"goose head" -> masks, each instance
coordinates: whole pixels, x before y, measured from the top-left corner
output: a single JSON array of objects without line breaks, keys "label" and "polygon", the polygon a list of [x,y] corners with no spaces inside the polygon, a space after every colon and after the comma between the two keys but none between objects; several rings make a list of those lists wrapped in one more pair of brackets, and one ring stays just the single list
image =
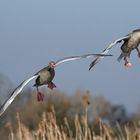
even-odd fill
[{"label": "goose head", "polygon": [[50,61],[48,65],[50,68],[54,69],[55,67],[56,66],[54,61]]}]

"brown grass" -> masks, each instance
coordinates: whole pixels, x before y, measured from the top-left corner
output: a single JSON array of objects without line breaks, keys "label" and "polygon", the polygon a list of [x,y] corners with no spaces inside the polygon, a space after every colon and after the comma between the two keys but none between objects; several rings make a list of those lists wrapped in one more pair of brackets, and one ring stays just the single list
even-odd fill
[{"label": "brown grass", "polygon": [[[37,103],[36,98],[36,94],[32,93],[32,96],[26,97],[24,102],[24,96],[18,97],[16,100],[3,116],[3,118],[8,118],[1,121],[0,132],[0,139],[5,140],[140,140],[140,132],[139,115],[136,119],[128,120],[124,114],[125,110],[122,110],[122,106],[115,106],[101,96],[96,97],[92,97],[89,92],[85,91],[77,91],[75,95],[69,96],[64,93],[59,91],[55,91],[50,93],[47,90],[46,98],[44,102]],[[119,115],[119,122],[115,117],[115,111],[123,112]],[[120,119],[125,119],[125,124]]]},{"label": "brown grass", "polygon": [[30,131],[20,120],[20,116],[18,112],[17,115],[17,122],[18,126],[14,134],[12,130],[12,125],[9,123],[7,126],[9,130],[9,135],[7,136],[9,140],[139,140],[140,138],[140,127],[137,126],[136,128],[130,129],[129,126],[125,125],[126,126],[122,127],[117,123],[116,122],[115,130],[108,124],[105,123],[99,118],[96,119],[96,127],[100,128],[99,129],[99,135],[95,134],[94,127],[90,127],[87,122],[87,114],[83,115],[85,116],[80,116],[77,114],[75,114],[74,127],[75,125],[75,131],[71,130],[69,123],[66,117],[64,119],[64,123],[60,125],[57,124],[57,119],[55,113],[54,108],[52,105],[50,112],[43,113],[40,121],[38,125],[36,130]]}]

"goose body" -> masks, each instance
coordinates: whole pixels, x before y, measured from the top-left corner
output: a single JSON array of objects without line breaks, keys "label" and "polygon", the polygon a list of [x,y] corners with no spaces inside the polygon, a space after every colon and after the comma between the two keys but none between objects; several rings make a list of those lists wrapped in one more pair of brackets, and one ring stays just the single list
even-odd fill
[{"label": "goose body", "polygon": [[38,72],[37,71],[36,75],[39,75],[36,80],[34,86],[38,86],[45,85],[49,84],[53,79],[55,75],[55,70],[54,69],[49,67],[48,65],[47,67],[46,67],[42,69]]},{"label": "goose body", "polygon": [[130,36],[129,37],[128,39],[124,39],[124,43],[122,44],[121,49],[123,53],[128,53],[128,54],[133,50],[137,48],[138,48],[139,42],[140,44],[140,29],[138,30],[136,30],[126,36]]},{"label": "goose body", "polygon": [[124,65],[128,67],[130,67],[133,65],[128,61],[128,57],[130,57],[131,53],[135,48],[138,53],[138,57],[140,57],[140,52],[138,48],[138,47],[140,43],[140,29],[137,30],[135,30],[131,32],[131,33],[127,35],[128,37],[128,38],[123,40],[124,42],[121,47],[121,51],[122,51],[120,55],[117,60],[120,61],[121,61],[122,58],[124,58],[125,63]]},{"label": "goose body", "polygon": [[[140,52],[138,48],[138,47],[140,43],[140,29],[138,29],[133,31],[132,32],[125,36],[118,39],[113,42],[106,48],[105,48],[101,54],[107,54],[113,47],[114,46],[119,43],[121,43],[123,40],[123,43],[120,48],[121,48],[121,53],[117,60],[120,62],[123,58],[125,62],[124,65],[128,67],[131,67],[132,65],[128,60],[128,59],[130,56],[131,53],[135,48],[138,54],[139,59],[140,57]],[[100,56],[98,57],[94,60],[92,61],[90,65],[89,70],[96,64],[101,60],[105,57],[104,56]]]},{"label": "goose body", "polygon": [[84,54],[86,55],[77,56],[73,56],[64,58],[59,60],[55,62],[53,61],[49,62],[48,66],[44,68],[39,71],[34,75],[26,80],[25,80],[16,88],[15,89],[10,95],[4,102],[1,106],[0,109],[0,116],[2,115],[9,106],[14,100],[16,97],[30,81],[35,79],[35,83],[34,85],[37,89],[37,97],[38,101],[42,101],[44,97],[44,95],[39,91],[38,87],[44,85],[48,85],[48,88],[52,89],[56,87],[55,85],[52,81],[55,75],[55,71],[54,69],[57,65],[70,61],[79,60],[83,58],[90,58],[100,56],[111,56],[113,55],[99,54]]}]

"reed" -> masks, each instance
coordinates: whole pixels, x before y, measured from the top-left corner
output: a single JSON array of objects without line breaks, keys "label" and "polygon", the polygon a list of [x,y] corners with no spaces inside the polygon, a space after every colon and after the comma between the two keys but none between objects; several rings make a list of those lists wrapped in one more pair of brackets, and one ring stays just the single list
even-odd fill
[{"label": "reed", "polygon": [[[34,94],[20,107],[21,101],[19,104],[20,98],[18,100],[18,107],[15,100],[11,109],[9,107],[9,114],[7,111],[7,118],[11,118],[9,121],[5,120],[6,123],[5,128],[2,129],[2,125],[0,133],[6,128],[5,135],[0,135],[0,139],[5,140],[64,140],[140,140],[140,129],[139,116],[133,118],[127,123],[121,123],[113,118],[115,118],[113,113],[117,110],[121,111],[122,107],[116,106],[115,107],[108,101],[101,96],[97,97],[93,97],[87,92],[81,93],[81,91],[76,94],[72,96],[67,96],[66,94],[56,91],[53,93],[47,93],[45,102],[37,103],[36,98],[36,94]],[[121,117],[121,113],[119,117],[124,119],[124,115]],[[1,125],[5,122],[1,120]],[[15,112],[13,111],[16,107]]]},{"label": "reed", "polygon": [[99,133],[97,135],[94,130],[95,129],[95,125],[91,128],[88,123],[87,108],[88,110],[87,105],[85,109],[85,114],[82,116],[75,114],[74,125],[75,127],[74,132],[70,127],[70,125],[67,118],[65,116],[64,119],[64,123],[59,125],[58,126],[57,119],[57,118],[55,114],[55,110],[53,106],[51,106],[51,110],[48,112],[44,112],[38,125],[37,129],[32,131],[30,130],[22,123],[20,118],[21,118],[19,113],[17,113],[17,121],[18,127],[15,132],[13,132],[11,123],[9,122],[7,125],[8,130],[9,128],[9,132],[8,139],[11,140],[139,140],[140,138],[140,128],[136,124],[134,129],[130,129],[128,125],[121,127],[117,122],[114,130],[109,124],[105,123],[99,118],[96,119],[96,127],[98,126]]}]

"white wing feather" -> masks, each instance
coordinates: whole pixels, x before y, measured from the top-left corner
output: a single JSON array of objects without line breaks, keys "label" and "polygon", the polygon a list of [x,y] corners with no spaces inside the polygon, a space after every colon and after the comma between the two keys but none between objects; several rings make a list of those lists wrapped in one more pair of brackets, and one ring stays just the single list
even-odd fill
[{"label": "white wing feather", "polygon": [[113,56],[109,54],[110,55],[102,54],[84,54],[86,55],[77,56],[73,56],[64,58],[57,61],[56,61],[55,65],[58,65],[65,62],[77,60],[84,58],[89,58],[93,57],[97,56],[95,57],[100,56]]},{"label": "white wing feather", "polygon": [[13,92],[10,96],[4,103],[1,107],[0,110],[0,117],[8,107],[13,101],[15,98],[23,89],[30,81],[38,77],[38,75],[35,75],[30,78],[22,82]]},{"label": "white wing feather", "polygon": [[[105,49],[103,51],[101,54],[107,54],[113,46],[114,46],[121,41],[125,39],[128,39],[129,37],[130,36],[126,36],[121,38],[120,38],[116,40],[112,43]],[[90,65],[89,71],[95,64],[96,64],[101,60],[105,57],[104,56],[100,56],[98,57],[93,61],[92,62]]]}]

